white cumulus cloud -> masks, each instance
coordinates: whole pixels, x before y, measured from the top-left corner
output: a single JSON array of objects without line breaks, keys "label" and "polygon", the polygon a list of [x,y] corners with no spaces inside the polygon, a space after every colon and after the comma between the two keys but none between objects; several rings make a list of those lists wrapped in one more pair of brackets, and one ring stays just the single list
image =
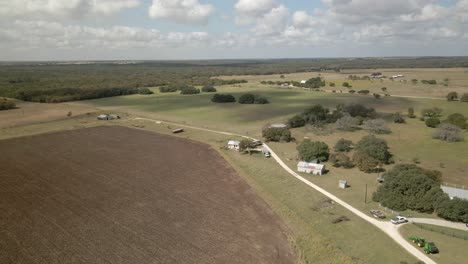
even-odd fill
[{"label": "white cumulus cloud", "polygon": [[214,7],[210,4],[203,4],[198,1],[200,0],[153,0],[152,4],[149,9],[149,17],[156,19],[165,19],[179,23],[189,23],[206,24],[210,16],[214,12]]}]

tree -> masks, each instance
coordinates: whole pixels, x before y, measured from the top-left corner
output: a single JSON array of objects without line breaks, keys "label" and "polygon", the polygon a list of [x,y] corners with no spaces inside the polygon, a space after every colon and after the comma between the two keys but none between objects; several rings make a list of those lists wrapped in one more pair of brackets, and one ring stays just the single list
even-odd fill
[{"label": "tree", "polygon": [[341,118],[338,119],[335,123],[335,125],[336,129],[346,131],[353,131],[358,126],[359,122],[357,119],[348,115],[346,115]]},{"label": "tree", "polygon": [[410,81],[414,84],[417,84],[418,82],[418,80],[417,79],[413,79]]},{"label": "tree", "polygon": [[251,147],[251,145],[252,141],[248,139],[242,139],[239,144],[239,150],[243,152],[247,150],[247,149]]},{"label": "tree", "polygon": [[325,161],[328,160],[329,156],[329,148],[327,144],[319,141],[313,142],[309,139],[306,139],[298,145],[297,150],[298,150],[300,159],[309,162],[313,160],[317,159],[321,161]]},{"label": "tree", "polygon": [[381,95],[376,93],[373,94],[373,95],[375,99],[380,99],[381,97]]},{"label": "tree", "polygon": [[314,77],[316,78],[312,78],[308,80],[307,80],[304,86],[308,88],[319,88],[325,86],[325,81],[320,78],[322,77]]},{"label": "tree", "polygon": [[216,88],[210,85],[206,85],[208,86],[203,86],[202,91],[203,92],[215,92],[217,91]]},{"label": "tree", "polygon": [[461,102],[468,102],[468,93],[464,93],[460,99]]},{"label": "tree", "polygon": [[349,157],[345,154],[341,152],[339,152],[341,153],[331,154],[329,159],[333,164],[334,167],[353,168],[354,166],[354,165]]},{"label": "tree", "polygon": [[363,125],[364,129],[368,130],[373,133],[378,134],[387,134],[391,133],[391,131],[389,127],[386,124],[385,120],[381,119],[373,119],[365,121],[364,121]]},{"label": "tree", "polygon": [[351,89],[352,90],[349,90],[350,95],[351,94],[354,94],[356,91]]},{"label": "tree", "polygon": [[364,90],[359,90],[357,93],[359,94],[366,95],[370,93],[370,91],[366,89]]},{"label": "tree", "polygon": [[16,108],[16,105],[14,101],[12,100],[11,100],[4,98],[0,98],[0,110],[5,110],[12,109]]},{"label": "tree", "polygon": [[394,123],[402,124],[406,123],[406,122],[402,115],[398,112],[393,115],[393,119]]},{"label": "tree", "polygon": [[212,99],[211,100],[212,102],[219,103],[229,103],[234,102],[236,101],[235,97],[229,94],[214,94]]},{"label": "tree", "polygon": [[447,100],[450,101],[454,101],[458,99],[458,95],[457,92],[449,92],[447,95]]},{"label": "tree", "polygon": [[467,119],[461,114],[459,113],[455,113],[450,115],[449,115],[445,121],[443,122],[446,123],[451,124],[456,126],[462,129],[465,129],[467,126],[466,121],[467,123]]},{"label": "tree", "polygon": [[365,154],[377,160],[385,163],[389,163],[391,156],[387,142],[383,139],[377,138],[372,135],[363,137],[356,145],[355,148],[356,153]]},{"label": "tree", "polygon": [[420,81],[424,84],[428,84],[433,85],[437,84],[437,81],[435,80],[422,80]]},{"label": "tree", "polygon": [[255,96],[254,94],[246,93],[248,94],[244,94],[240,96],[238,102],[241,104],[254,104],[255,100]]},{"label": "tree", "polygon": [[318,126],[323,124],[324,123],[325,123],[328,118],[330,110],[318,104],[306,109],[302,114],[303,117],[306,122],[307,123]]},{"label": "tree", "polygon": [[371,118],[375,117],[377,113],[376,113],[375,109],[374,109],[370,107],[368,108],[361,104],[349,104],[343,107],[342,107],[341,111],[344,112],[348,113],[350,116],[355,117]]},{"label": "tree", "polygon": [[189,95],[198,94],[200,93],[200,89],[193,87],[184,87],[183,89],[182,87],[180,94],[185,95]]},{"label": "tree", "polygon": [[266,98],[262,96],[256,95],[255,98],[255,102],[253,103],[258,104],[269,104],[270,102]]},{"label": "tree", "polygon": [[411,118],[415,118],[416,117],[414,113],[414,108],[410,107],[409,109],[408,107],[408,117]]},{"label": "tree", "polygon": [[444,141],[453,142],[463,141],[464,139],[463,130],[457,126],[450,124],[446,123],[442,123],[444,124],[439,125],[437,129],[433,134],[433,138],[439,139]]},{"label": "tree", "polygon": [[289,129],[285,128],[279,128],[267,127],[262,130],[262,135],[267,141],[280,142],[287,142],[291,141],[292,138]]},{"label": "tree", "polygon": [[337,152],[349,152],[352,148],[352,144],[353,144],[351,140],[347,140],[343,138],[339,139],[341,140],[338,140],[334,147],[334,150]]},{"label": "tree", "polygon": [[356,152],[353,156],[353,161],[361,171],[368,173],[374,172],[378,169],[378,165],[380,164],[379,160],[378,160],[363,152]]},{"label": "tree", "polygon": [[435,117],[430,117],[425,120],[425,123],[428,128],[429,127],[434,128],[436,127],[441,123],[439,118]]},{"label": "tree", "polygon": [[289,127],[294,128],[301,127],[305,126],[306,123],[303,117],[299,115],[295,115],[287,121]]},{"label": "tree", "polygon": [[440,188],[441,173],[437,171],[432,171],[423,169],[413,164],[400,164],[402,165],[397,165],[391,170],[383,175],[384,181],[382,185],[377,190],[373,195],[373,200],[382,204],[383,206],[388,207],[394,210],[405,210],[409,209],[429,213],[433,212],[437,200],[445,195]]},{"label": "tree", "polygon": [[386,87],[382,87],[381,89],[384,93],[385,91],[386,93],[387,89]]},{"label": "tree", "polygon": [[337,85],[333,82],[330,82],[329,85],[330,87],[334,87]]},{"label": "tree", "polygon": [[441,116],[443,110],[437,107],[433,107],[435,108],[428,108],[424,109],[421,111],[421,115],[427,117],[437,117]]},{"label": "tree", "polygon": [[347,88],[351,88],[352,86],[347,82],[343,82],[342,86]]}]

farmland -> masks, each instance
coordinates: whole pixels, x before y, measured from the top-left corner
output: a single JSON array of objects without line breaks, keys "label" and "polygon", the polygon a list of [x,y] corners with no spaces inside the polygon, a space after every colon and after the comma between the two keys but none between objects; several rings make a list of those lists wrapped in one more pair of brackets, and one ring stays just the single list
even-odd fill
[{"label": "farmland", "polygon": [[[0,141],[2,168],[0,200],[1,213],[0,263],[189,263],[294,263],[294,257],[289,247],[287,228],[268,207],[218,154],[204,144],[159,134],[121,127],[106,126],[101,127],[32,136]],[[39,154],[41,150],[47,150],[47,155]]]}]

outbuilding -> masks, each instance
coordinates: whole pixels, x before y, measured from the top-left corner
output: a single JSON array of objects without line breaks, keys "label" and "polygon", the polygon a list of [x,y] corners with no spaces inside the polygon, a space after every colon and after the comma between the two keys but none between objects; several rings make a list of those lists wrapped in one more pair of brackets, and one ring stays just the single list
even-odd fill
[{"label": "outbuilding", "polygon": [[286,124],[278,123],[276,124],[272,124],[268,126],[271,128],[287,128],[287,125]]},{"label": "outbuilding", "polygon": [[230,140],[227,145],[228,149],[234,149],[238,151],[240,150],[240,141]]},{"label": "outbuilding", "polygon": [[450,199],[458,198],[460,199],[467,200],[468,202],[468,191],[467,189],[463,189],[445,186],[442,185],[441,187],[442,191],[448,195]]},{"label": "outbuilding", "polygon": [[322,175],[325,169],[325,166],[326,165],[313,162],[300,161],[297,165],[297,170],[300,172],[311,173],[315,175]]},{"label": "outbuilding", "polygon": [[307,81],[306,80],[302,80],[301,79],[300,84],[306,84]]},{"label": "outbuilding", "polygon": [[109,116],[104,114],[97,116],[97,119],[100,120],[108,120],[109,118]]}]

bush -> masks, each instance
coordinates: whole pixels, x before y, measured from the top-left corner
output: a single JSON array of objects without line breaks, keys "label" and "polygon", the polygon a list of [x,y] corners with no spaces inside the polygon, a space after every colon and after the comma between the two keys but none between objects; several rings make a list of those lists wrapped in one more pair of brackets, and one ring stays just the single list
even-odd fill
[{"label": "bush", "polygon": [[458,99],[458,94],[455,92],[451,92],[447,94],[447,100],[450,101],[454,101]]},{"label": "bush", "polygon": [[353,144],[351,140],[347,140],[343,138],[339,139],[341,140],[338,140],[334,147],[334,150],[337,152],[349,152],[352,148],[352,144]]},{"label": "bush", "polygon": [[354,94],[356,91],[351,89],[352,90],[349,90],[350,95],[351,94]]},{"label": "bush", "polygon": [[461,102],[468,102],[468,93],[464,93],[460,99]]},{"label": "bush", "polygon": [[298,145],[297,150],[298,150],[300,159],[309,162],[313,160],[317,159],[321,161],[325,161],[328,160],[329,156],[329,148],[327,144],[319,141],[313,142],[309,139],[306,139]]},{"label": "bush", "polygon": [[314,77],[316,78],[312,78],[306,81],[305,85],[303,85],[304,87],[309,88],[319,88],[325,86],[325,81],[320,78],[322,77]]},{"label": "bush", "polygon": [[424,84],[429,84],[433,85],[437,84],[437,81],[435,80],[422,80],[420,81]]},{"label": "bush", "polygon": [[450,124],[444,123],[440,125],[439,125],[437,129],[433,134],[433,138],[439,139],[444,141],[453,142],[463,141],[464,139],[463,130],[457,126]]},{"label": "bush", "polygon": [[347,82],[343,82],[342,86],[344,87],[351,88],[352,86]]},{"label": "bush", "polygon": [[179,87],[171,85],[166,85],[168,86],[163,86],[159,87],[159,91],[162,93],[166,93],[175,92],[179,90]]},{"label": "bush", "polygon": [[260,96],[256,96],[255,100],[255,104],[269,104],[270,102],[264,97]]},{"label": "bush", "polygon": [[11,100],[4,98],[0,98],[0,110],[5,110],[12,109],[16,108],[16,105],[14,101],[12,100]]},{"label": "bush", "polygon": [[302,127],[305,126],[306,123],[303,117],[299,115],[295,115],[287,121],[288,126],[292,128]]},{"label": "bush", "polygon": [[138,93],[144,95],[154,94],[154,92],[150,90],[151,89],[144,87],[146,88],[138,88]]},{"label": "bush", "polygon": [[351,116],[354,117],[373,118],[377,115],[376,110],[370,107],[368,108],[361,104],[350,104],[343,107],[342,111],[347,113]]},{"label": "bush", "polygon": [[414,113],[414,108],[410,107],[409,109],[408,107],[408,117],[411,118],[415,118],[416,116]]},{"label": "bush", "polygon": [[324,107],[320,105],[315,105],[311,107],[306,109],[302,114],[303,117],[306,122],[306,123],[311,124],[317,126],[319,126],[327,122],[327,121],[329,117],[329,109]]},{"label": "bush", "polygon": [[379,160],[378,160],[363,152],[356,152],[353,156],[353,160],[359,169],[360,170],[364,172],[369,173],[376,171],[378,168],[377,166],[380,164]]},{"label": "bush", "polygon": [[427,117],[436,117],[441,116],[443,110],[437,107],[433,107],[435,108],[430,108],[424,109],[421,111],[421,115]]},{"label": "bush", "polygon": [[330,87],[334,87],[337,85],[333,82],[330,82],[329,85]]},{"label": "bush", "polygon": [[466,118],[461,114],[459,113],[455,113],[450,115],[446,118],[448,119],[444,121],[444,123],[448,123],[457,126],[462,129],[465,129],[467,126],[466,122],[467,122]]},{"label": "bush", "polygon": [[381,119],[374,119],[370,120],[364,121],[363,125],[364,129],[368,130],[373,133],[378,134],[387,134],[391,133],[391,131],[389,127],[386,124],[385,120]]},{"label": "bush", "polygon": [[391,170],[383,175],[384,179],[383,183],[373,195],[374,201],[379,202],[384,206],[396,210],[405,210],[409,209],[421,212],[425,212],[429,213],[433,212],[438,200],[442,197],[447,196],[441,191],[440,184],[441,172],[435,171],[425,170],[413,164],[403,164],[401,165],[397,165]]},{"label": "bush", "polygon": [[236,102],[236,101],[235,97],[230,94],[214,94],[213,98],[211,100],[212,102],[219,103],[229,103]]},{"label": "bush", "polygon": [[211,86],[207,85],[209,86],[203,86],[202,88],[202,92],[217,92],[216,88],[212,86]]},{"label": "bush", "polygon": [[398,112],[393,115],[393,119],[394,123],[402,124],[406,123],[406,122],[402,115]]},{"label": "bush", "polygon": [[262,136],[267,140],[265,141],[282,142],[287,142],[291,141],[292,138],[289,129],[285,128],[275,128],[269,127],[262,130]]},{"label": "bush", "polygon": [[346,115],[336,121],[335,124],[336,129],[346,131],[353,131],[358,126],[359,122],[357,119],[348,115]]},{"label": "bush", "polygon": [[437,127],[441,122],[440,122],[439,118],[435,117],[429,117],[431,118],[427,118],[425,121],[426,126],[433,128]]},{"label": "bush", "polygon": [[183,89],[182,87],[180,94],[185,95],[199,94],[200,93],[200,89],[192,87],[184,87]]},{"label": "bush", "polygon": [[391,156],[387,142],[383,139],[379,139],[372,135],[363,137],[356,145],[355,148],[356,153],[365,154],[375,159],[380,162],[389,163]]},{"label": "bush", "polygon": [[366,95],[370,93],[370,91],[368,90],[359,90],[357,93],[359,94]]},{"label": "bush", "polygon": [[458,221],[468,223],[468,201],[457,198],[456,197],[452,200],[446,195],[441,197],[437,200],[437,204],[435,206],[435,210],[438,216],[451,221]]},{"label": "bush", "polygon": [[338,153],[336,154],[331,154],[330,157],[330,162],[332,162],[334,167],[353,168],[354,166],[354,165],[351,161],[351,160],[346,154],[342,153]]},{"label": "bush", "polygon": [[381,95],[376,93],[373,94],[373,95],[375,99],[380,99],[381,97]]},{"label": "bush", "polygon": [[249,94],[245,94],[241,95],[238,101],[241,104],[268,104],[269,102],[266,98],[256,95],[248,93]]}]

